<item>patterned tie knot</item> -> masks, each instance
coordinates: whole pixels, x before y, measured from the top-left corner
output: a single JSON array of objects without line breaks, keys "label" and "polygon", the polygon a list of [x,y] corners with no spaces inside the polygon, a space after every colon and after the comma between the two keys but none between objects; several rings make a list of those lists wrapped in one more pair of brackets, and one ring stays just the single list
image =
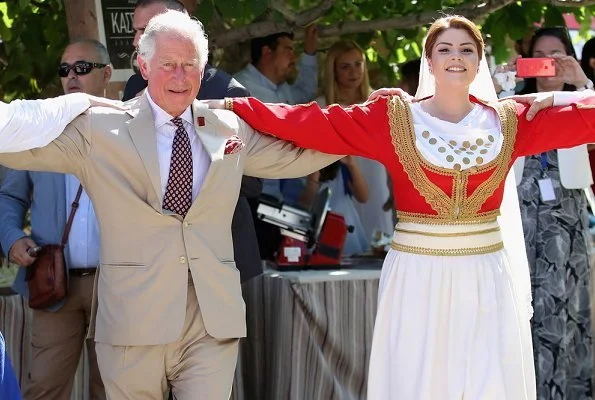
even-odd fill
[{"label": "patterned tie knot", "polygon": [[171,122],[178,128],[183,128],[183,121],[180,117],[176,117],[172,119],[171,118]]}]

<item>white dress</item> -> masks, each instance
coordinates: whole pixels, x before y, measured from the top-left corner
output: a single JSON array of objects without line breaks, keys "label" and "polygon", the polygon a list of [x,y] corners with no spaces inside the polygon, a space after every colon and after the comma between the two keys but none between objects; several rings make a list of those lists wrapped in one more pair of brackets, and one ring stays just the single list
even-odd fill
[{"label": "white dress", "polygon": [[[520,302],[514,291],[507,251],[503,249],[482,254],[455,256],[424,255],[391,249],[384,262],[380,282],[378,307],[370,361],[367,399],[372,400],[396,399],[401,400],[531,400],[535,398],[535,382],[529,319],[520,310]],[[499,120],[493,110],[476,105],[469,115],[458,123],[450,123],[435,118],[424,112],[418,102],[411,105],[417,148],[426,161],[441,167],[464,169],[489,162],[497,156],[503,143]],[[469,232],[469,226],[438,226],[420,223],[400,223],[396,227],[395,240],[419,240],[417,236],[399,232],[409,232],[413,229],[426,232],[437,232],[444,228]],[[452,237],[444,238],[437,234],[432,243],[439,247],[441,241],[451,241],[445,248],[452,245]],[[479,240],[470,235],[462,240]],[[483,232],[493,232],[492,224]]]}]

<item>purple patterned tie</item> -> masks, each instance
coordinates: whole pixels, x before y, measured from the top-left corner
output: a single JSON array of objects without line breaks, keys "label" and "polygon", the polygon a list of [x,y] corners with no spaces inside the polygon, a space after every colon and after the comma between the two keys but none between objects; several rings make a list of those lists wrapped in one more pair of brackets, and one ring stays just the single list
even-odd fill
[{"label": "purple patterned tie", "polygon": [[163,202],[163,208],[185,217],[192,204],[193,164],[191,147],[189,138],[184,126],[181,118],[177,117],[171,120],[177,129],[173,140],[169,175]]}]

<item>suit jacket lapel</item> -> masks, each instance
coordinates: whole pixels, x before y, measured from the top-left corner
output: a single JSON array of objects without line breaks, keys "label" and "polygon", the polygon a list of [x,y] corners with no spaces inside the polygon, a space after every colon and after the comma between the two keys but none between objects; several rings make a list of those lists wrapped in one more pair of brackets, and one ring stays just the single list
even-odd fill
[{"label": "suit jacket lapel", "polygon": [[211,161],[208,171],[206,171],[204,180],[201,189],[197,198],[193,203],[187,215],[188,218],[193,218],[200,208],[200,204],[205,201],[205,194],[209,192],[209,187],[213,184],[213,180],[221,177],[219,170],[225,164],[221,162],[224,160],[225,145],[228,137],[231,136],[229,133],[230,128],[222,124],[217,116],[209,109],[201,106],[200,102],[194,101],[192,108],[193,120],[196,133]]},{"label": "suit jacket lapel", "polygon": [[153,115],[146,95],[142,95],[140,99],[128,112],[134,117],[127,122],[131,138],[142,160],[155,192],[156,196],[151,196],[152,201],[150,201],[152,207],[157,211],[162,212],[162,195],[159,164],[156,139],[156,134]]},{"label": "suit jacket lapel", "polygon": [[198,101],[194,101],[192,107],[193,120],[196,133],[209,156],[212,162],[222,160],[224,155],[225,145],[227,138],[225,134],[227,132],[222,132],[222,128],[218,118],[211,110],[201,105]]}]

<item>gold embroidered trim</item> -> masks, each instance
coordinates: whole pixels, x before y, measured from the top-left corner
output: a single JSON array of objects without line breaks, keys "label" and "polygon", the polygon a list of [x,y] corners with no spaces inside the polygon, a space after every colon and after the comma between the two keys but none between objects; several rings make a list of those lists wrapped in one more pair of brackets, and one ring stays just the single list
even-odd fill
[{"label": "gold embroidered trim", "polygon": [[464,219],[454,219],[438,215],[434,215],[397,211],[397,217],[400,222],[410,222],[434,225],[458,225],[479,224],[496,221],[500,213],[499,209],[483,213],[479,213],[470,218]]},{"label": "gold embroidered trim", "polygon": [[390,247],[394,250],[421,255],[442,256],[457,256],[478,255],[492,253],[504,248],[503,241],[492,245],[486,246],[468,248],[454,249],[436,249],[414,246],[405,245],[392,242]]},{"label": "gold embroidered trim", "polygon": [[[398,158],[406,174],[416,190],[423,196],[426,201],[438,214],[435,218],[439,218],[448,221],[458,221],[468,219],[484,219],[477,214],[485,202],[496,190],[504,180],[510,165],[518,123],[514,101],[489,104],[482,103],[496,110],[502,126],[503,141],[501,150],[493,160],[485,164],[461,171],[436,166],[428,162],[419,151],[417,147],[412,115],[409,105],[401,100],[398,96],[392,96],[387,103],[387,111],[390,128],[391,140]],[[421,165],[434,173],[452,177],[452,187],[450,195],[446,193],[430,180]],[[494,168],[494,173],[477,187],[478,188],[467,198],[467,188],[470,175],[481,173]]]},{"label": "gold embroidered trim", "polygon": [[495,103],[490,106],[497,111],[501,125],[503,140],[502,148],[496,158],[498,162],[492,175],[487,179],[480,183],[473,193],[468,198],[463,201],[461,214],[463,217],[475,215],[488,198],[493,194],[506,178],[511,163],[517,131],[518,122],[515,103],[511,101]]},{"label": "gold embroidered trim", "polygon": [[595,108],[595,104],[590,104],[574,103],[575,106],[580,109],[581,108],[587,109],[594,108]]},{"label": "gold embroidered trim", "polygon": [[233,111],[234,107],[233,106],[233,98],[229,98],[227,97],[224,99],[225,109],[232,111]]},{"label": "gold embroidered trim", "polygon": [[[415,188],[425,199],[428,204],[441,216],[446,216],[452,208],[453,199],[439,188],[431,182],[421,167],[419,161],[415,156],[416,152],[414,128],[410,111],[408,105],[401,100],[398,96],[390,96],[387,102],[387,110],[390,129],[391,141],[398,159],[409,179]],[[451,174],[449,170],[447,175]]]},{"label": "gold embroidered trim", "polygon": [[429,232],[410,230],[398,228],[395,229],[395,232],[399,232],[409,234],[425,236],[434,237],[459,237],[466,236],[479,235],[491,233],[498,232],[500,231],[500,227],[495,227],[493,228],[475,231],[463,232],[455,232],[447,233]]}]

